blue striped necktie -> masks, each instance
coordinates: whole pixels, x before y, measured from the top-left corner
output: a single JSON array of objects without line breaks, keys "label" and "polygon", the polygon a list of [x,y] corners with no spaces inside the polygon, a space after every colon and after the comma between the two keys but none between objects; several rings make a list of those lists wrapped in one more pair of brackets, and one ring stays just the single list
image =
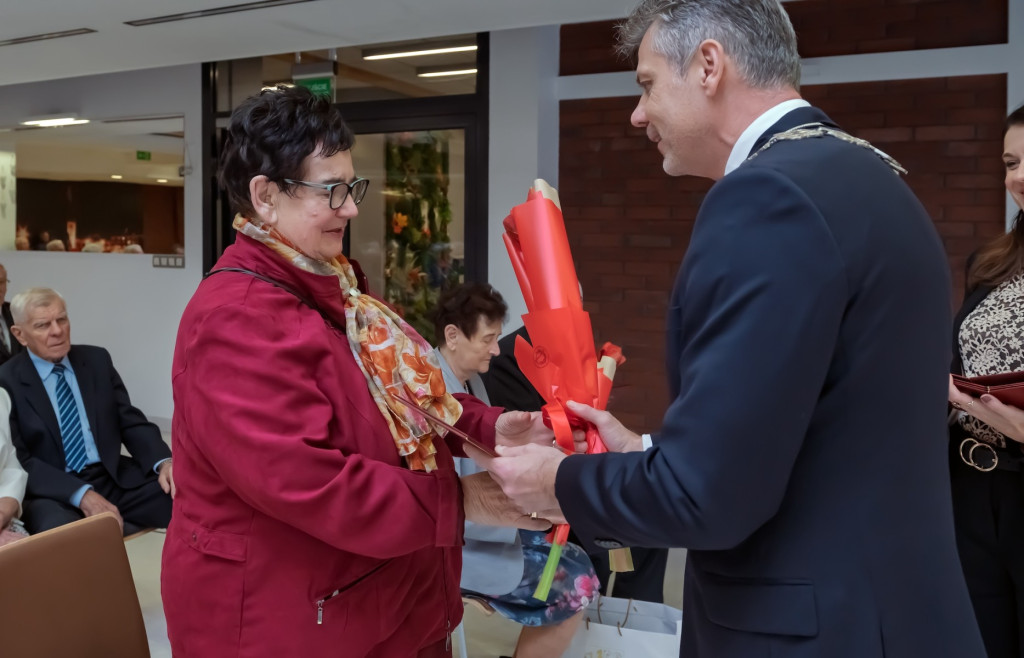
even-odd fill
[{"label": "blue striped necktie", "polygon": [[85,467],[87,458],[81,421],[73,394],[65,378],[65,366],[61,364],[54,364],[53,371],[56,376],[56,393],[58,417],[64,449],[66,465],[73,472],[77,473]]}]

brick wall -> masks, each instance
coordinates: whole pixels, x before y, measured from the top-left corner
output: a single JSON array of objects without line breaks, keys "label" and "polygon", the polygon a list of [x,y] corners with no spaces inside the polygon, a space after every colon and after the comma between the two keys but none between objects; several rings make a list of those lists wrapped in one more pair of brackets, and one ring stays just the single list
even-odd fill
[{"label": "brick wall", "polygon": [[[1006,0],[804,0],[785,4],[797,35],[801,57],[813,57],[997,44],[1007,42],[1008,8]],[[565,25],[561,27],[561,48],[560,75],[573,75],[630,70],[630,63],[616,56],[614,51],[615,29],[618,20]]]},{"label": "brick wall", "polygon": [[[612,408],[630,428],[656,429],[668,401],[664,385],[664,325],[667,302],[677,268],[685,252],[696,211],[711,182],[692,178],[671,178],[662,172],[660,156],[641,131],[628,125],[635,97],[563,101],[560,114],[560,193],[576,264],[598,343],[611,339],[621,345],[629,361],[619,372]],[[1006,76],[995,75],[854,84],[809,86],[802,91],[807,99],[827,111],[840,125],[889,153],[910,171],[907,180],[934,220],[947,250],[954,279],[956,302],[962,295],[964,260],[977,246],[1003,232],[1005,201],[1001,180],[1001,127],[1006,105]]]},{"label": "brick wall", "polygon": [[663,173],[660,156],[641,130],[630,127],[629,120],[636,98],[613,98],[561,102],[559,194],[582,289],[586,310],[590,313],[598,345],[609,339],[622,347],[628,362],[618,371],[610,407],[627,426],[644,431],[657,429],[666,406],[664,330],[665,313],[674,278],[687,246],[697,209],[711,182],[694,178],[672,178]]},{"label": "brick wall", "polygon": [[947,252],[954,281],[955,304],[962,298],[965,258],[983,243],[1004,232],[1005,193],[1002,183],[1002,125],[1005,118],[1007,80],[1005,74],[981,76],[941,78],[835,85],[804,86],[802,93],[807,100],[823,109],[844,128],[890,154],[908,170],[907,181],[934,220]]},{"label": "brick wall", "polygon": [[[635,97],[564,101],[560,113],[560,192],[576,264],[598,342],[613,340],[622,346],[628,360],[619,372],[610,407],[629,427],[644,431],[657,429],[668,402],[665,386],[664,316],[674,276],[687,247],[696,211],[711,182],[690,178],[669,178],[661,169],[661,158],[642,132],[628,126]],[[954,280],[954,305],[962,295],[964,260],[980,244],[1002,232],[1005,212],[1001,162],[1001,129],[1006,107],[1006,75],[994,75],[853,84],[807,86],[802,93],[849,131],[875,143],[910,170],[907,180],[929,211],[945,244]],[[1006,0],[805,0],[787,5],[796,26],[803,56],[987,44],[1006,41]],[[562,76],[630,69],[613,54],[615,21],[562,26]]]},{"label": "brick wall", "polygon": [[805,0],[785,4],[797,35],[801,57],[811,57],[983,45],[1005,43],[1007,39],[1007,0]]}]

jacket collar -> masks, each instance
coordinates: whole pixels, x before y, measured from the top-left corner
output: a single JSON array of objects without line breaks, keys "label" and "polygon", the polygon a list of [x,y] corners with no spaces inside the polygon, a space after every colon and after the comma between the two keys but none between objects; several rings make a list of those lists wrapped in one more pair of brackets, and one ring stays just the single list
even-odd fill
[{"label": "jacket collar", "polygon": [[772,137],[777,134],[804,124],[817,122],[833,128],[840,128],[837,124],[818,108],[812,106],[797,108],[787,113],[764,132],[755,142],[747,156],[757,151]]},{"label": "jacket collar", "polygon": [[235,242],[227,248],[213,269],[225,267],[238,267],[252,270],[286,284],[308,297],[341,326],[345,326],[345,314],[341,287],[337,276],[311,273],[296,267],[271,249],[245,235],[237,233]]}]

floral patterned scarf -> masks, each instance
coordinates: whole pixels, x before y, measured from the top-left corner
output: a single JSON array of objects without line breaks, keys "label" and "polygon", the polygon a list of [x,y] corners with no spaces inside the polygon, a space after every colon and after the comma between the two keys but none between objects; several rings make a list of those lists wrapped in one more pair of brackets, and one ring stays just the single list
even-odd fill
[{"label": "floral patterned scarf", "polygon": [[410,468],[429,472],[436,469],[434,439],[437,435],[427,421],[416,415],[394,398],[399,395],[418,403],[420,407],[453,426],[461,415],[463,407],[447,391],[439,365],[432,348],[409,324],[383,303],[357,288],[357,281],[353,268],[342,255],[328,263],[301,254],[278,230],[237,214],[232,225],[239,232],[262,243],[302,270],[322,275],[337,275],[344,300],[346,332],[350,348],[365,377],[370,393],[388,425],[399,453],[405,457]]}]

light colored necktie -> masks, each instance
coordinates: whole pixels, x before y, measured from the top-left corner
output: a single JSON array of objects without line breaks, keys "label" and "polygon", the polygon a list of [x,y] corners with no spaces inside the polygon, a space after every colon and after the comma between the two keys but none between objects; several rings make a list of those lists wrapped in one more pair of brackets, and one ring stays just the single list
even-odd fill
[{"label": "light colored necktie", "polygon": [[56,384],[56,393],[58,412],[58,416],[67,467],[73,472],[78,473],[86,464],[87,458],[81,421],[73,394],[65,378],[65,365],[55,363],[53,371],[57,377]]}]

